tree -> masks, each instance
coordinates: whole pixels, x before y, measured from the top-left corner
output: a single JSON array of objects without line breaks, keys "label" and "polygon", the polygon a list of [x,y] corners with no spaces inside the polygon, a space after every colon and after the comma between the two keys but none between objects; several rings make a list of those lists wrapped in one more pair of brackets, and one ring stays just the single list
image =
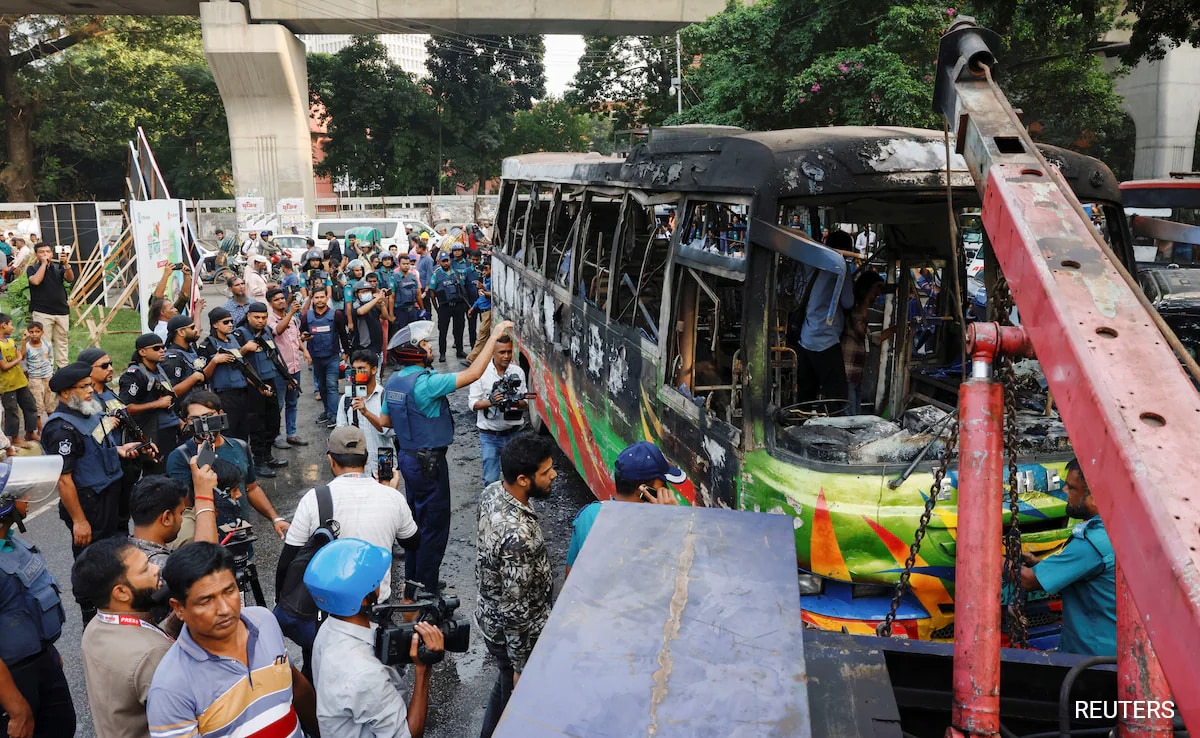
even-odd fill
[{"label": "tree", "polygon": [[608,139],[611,132],[611,122],[605,117],[573,112],[570,105],[561,99],[551,98],[535,104],[530,110],[514,113],[512,130],[505,143],[506,155],[543,151],[579,152],[596,151],[607,153],[611,152]]},{"label": "tree", "polygon": [[3,97],[6,150],[5,165],[0,171],[0,183],[4,188],[9,201],[36,201],[34,174],[34,147],[32,134],[38,109],[38,99],[28,94],[25,70],[36,63],[49,58],[87,40],[108,32],[99,16],[43,16],[20,15],[16,16],[0,16],[0,93]]},{"label": "tree", "polygon": [[199,22],[191,18],[103,17],[104,32],[45,61],[24,86],[40,111],[30,137],[35,150],[36,194],[47,199],[118,199],[124,196],[128,144],[137,126],[143,127],[171,192],[187,197],[223,197],[232,191],[229,135],[224,109],[202,49]]},{"label": "tree", "polygon": [[1193,2],[1175,2],[1171,0],[1127,0],[1124,4],[1126,13],[1134,19],[1130,25],[1131,35],[1129,46],[1122,55],[1123,62],[1132,65],[1142,58],[1152,60],[1161,59],[1169,47],[1185,43],[1200,47],[1200,6]]},{"label": "tree", "polygon": [[347,177],[359,188],[371,193],[428,192],[438,180],[438,162],[431,142],[436,140],[436,110],[430,94],[387,57],[385,47],[371,36],[355,36],[351,44],[334,54],[314,54],[309,56],[309,87],[312,100],[326,126],[328,140],[324,145],[324,159],[315,166],[316,173],[336,178]]},{"label": "tree", "polygon": [[520,110],[528,110],[534,100],[545,96],[544,42],[541,36],[486,35],[466,37],[435,36],[428,42],[430,84],[438,114],[437,158],[443,163],[445,183],[469,186],[482,183],[498,175],[501,156],[513,126],[513,115]]},{"label": "tree", "polygon": [[671,91],[671,80],[675,75],[675,42],[673,36],[590,36],[585,38],[585,50],[580,60],[580,66],[564,99],[578,109],[610,116],[616,130],[626,130],[653,125],[660,125],[676,110],[677,102]]}]

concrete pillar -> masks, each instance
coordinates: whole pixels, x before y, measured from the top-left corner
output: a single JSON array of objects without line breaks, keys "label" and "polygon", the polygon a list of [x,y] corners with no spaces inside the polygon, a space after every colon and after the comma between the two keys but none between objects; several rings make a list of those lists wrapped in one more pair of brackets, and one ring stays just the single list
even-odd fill
[{"label": "concrete pillar", "polygon": [[1165,58],[1156,62],[1141,62],[1116,82],[1116,90],[1124,96],[1124,108],[1136,124],[1136,147],[1134,179],[1161,178],[1173,171],[1191,171],[1200,112],[1200,76],[1195,71],[1200,68],[1200,49],[1190,45],[1184,45],[1168,51]]},{"label": "concrete pillar", "polygon": [[279,199],[304,197],[307,217],[315,215],[315,189],[309,119],[309,101],[305,47],[286,27],[272,23],[250,23],[245,5],[227,0],[213,0],[199,3],[204,50],[226,111],[230,136],[235,196],[263,196],[267,212],[273,212]]}]

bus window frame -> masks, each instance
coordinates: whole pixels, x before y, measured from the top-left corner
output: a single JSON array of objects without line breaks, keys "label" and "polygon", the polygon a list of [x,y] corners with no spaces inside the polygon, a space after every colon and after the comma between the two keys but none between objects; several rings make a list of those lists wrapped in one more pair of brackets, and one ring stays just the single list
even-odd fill
[{"label": "bus window frame", "polygon": [[512,220],[511,213],[512,205],[515,200],[520,182],[516,181],[509,181],[503,183],[497,209],[496,221],[493,232],[499,246],[500,253],[508,255],[512,254],[511,243],[511,228]]},{"label": "bus window frame", "polygon": [[[589,188],[580,211],[580,217],[582,224],[578,241],[579,246],[577,263],[573,265],[572,296],[579,297],[584,310],[594,310],[600,313],[600,321],[607,324],[609,308],[611,303],[612,272],[615,249],[615,240],[620,234],[624,209],[624,202],[628,195],[625,191],[608,188],[612,194],[601,188]],[[599,304],[589,299],[586,294],[579,294],[575,290],[582,282],[589,238],[592,233],[593,206],[597,196],[604,198],[605,204],[616,204],[618,208],[616,224],[607,244],[608,253],[602,257],[609,276],[603,302]],[[598,259],[595,263],[598,277],[602,269],[601,263]],[[602,238],[598,243],[604,242]]]}]

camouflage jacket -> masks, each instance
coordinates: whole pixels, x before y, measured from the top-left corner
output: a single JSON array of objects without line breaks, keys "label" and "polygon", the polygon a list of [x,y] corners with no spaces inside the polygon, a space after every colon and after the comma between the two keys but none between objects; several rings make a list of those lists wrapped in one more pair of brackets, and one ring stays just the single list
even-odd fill
[{"label": "camouflage jacket", "polygon": [[548,618],[551,609],[553,576],[541,529],[535,512],[511,496],[499,481],[483,490],[480,505],[476,571],[479,593],[477,621],[485,640],[494,646],[505,649],[516,671],[521,672]]}]

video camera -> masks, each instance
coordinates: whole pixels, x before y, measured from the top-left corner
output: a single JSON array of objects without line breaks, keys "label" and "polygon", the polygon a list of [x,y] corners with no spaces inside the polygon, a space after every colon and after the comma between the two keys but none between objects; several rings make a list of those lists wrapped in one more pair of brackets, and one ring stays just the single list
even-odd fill
[{"label": "video camera", "polygon": [[310,293],[314,290],[322,288],[330,284],[329,273],[322,269],[305,269],[305,279],[309,289]]},{"label": "video camera", "polygon": [[257,540],[250,523],[241,518],[231,524],[218,526],[218,532],[221,537],[220,544],[227,549],[232,556],[234,565],[234,573],[239,589],[247,601],[252,597],[254,602],[260,606],[265,606],[265,599],[258,576],[252,544]]},{"label": "video camera", "polygon": [[535,393],[524,393],[520,392],[521,384],[521,379],[517,376],[510,374],[505,374],[496,381],[491,390],[490,396],[494,397],[498,394],[502,395],[502,400],[494,405],[503,413],[504,420],[511,421],[521,420],[524,416],[524,409],[520,406],[521,402],[538,397]]},{"label": "video camera", "polygon": [[[411,663],[410,652],[412,638],[416,631],[415,626],[417,622],[426,622],[440,628],[445,640],[445,651],[463,653],[469,649],[470,621],[468,617],[453,615],[461,603],[457,596],[438,594],[431,595],[422,590],[423,596],[419,596],[416,602],[409,604],[377,605],[372,607],[370,618],[380,625],[376,632],[375,645],[375,656],[387,666]],[[418,644],[418,657],[423,664],[430,665],[440,662],[445,653],[426,650],[423,640]],[[394,622],[392,616],[396,612],[404,613],[413,612],[419,613],[413,622]]]},{"label": "video camera", "polygon": [[213,436],[220,432],[229,428],[229,423],[228,416],[224,413],[192,418],[189,424],[189,430],[193,437],[199,438]]}]

